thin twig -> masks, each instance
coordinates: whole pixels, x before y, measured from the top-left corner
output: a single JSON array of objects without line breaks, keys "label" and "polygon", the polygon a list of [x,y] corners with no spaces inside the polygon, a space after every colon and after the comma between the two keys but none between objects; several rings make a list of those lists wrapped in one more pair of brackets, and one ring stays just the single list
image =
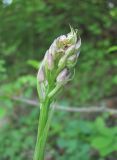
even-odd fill
[{"label": "thin twig", "polygon": [[[73,112],[89,112],[87,113],[96,112],[107,112],[115,114],[117,114],[117,109],[112,109],[108,108],[105,106],[94,106],[88,107],[90,106],[86,107],[67,107],[60,105],[56,103],[53,105],[55,105],[55,109],[64,111]],[[25,103],[29,105],[38,106],[39,105],[38,101],[34,100],[27,99],[14,96],[13,98],[12,96],[12,99],[17,101]]]}]

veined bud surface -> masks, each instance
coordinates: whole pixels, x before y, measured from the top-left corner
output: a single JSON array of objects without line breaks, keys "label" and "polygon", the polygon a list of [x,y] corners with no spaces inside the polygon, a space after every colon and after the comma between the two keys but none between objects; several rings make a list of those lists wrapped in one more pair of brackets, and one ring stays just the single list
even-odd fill
[{"label": "veined bud surface", "polygon": [[44,69],[43,71],[43,67],[42,64],[38,71],[37,78],[37,80],[41,83],[45,80]]},{"label": "veined bud surface", "polygon": [[58,67],[62,68],[63,67],[64,67],[66,63],[67,57],[65,54],[63,57],[62,56],[58,63]]},{"label": "veined bud surface", "polygon": [[71,44],[75,44],[77,41],[77,35],[76,37],[77,31],[75,32],[71,27],[71,32],[67,34],[68,42]]},{"label": "veined bud surface", "polygon": [[56,44],[56,40],[54,40],[54,41],[50,47],[48,51],[48,52],[52,54],[52,55],[54,59],[57,52],[58,49]]},{"label": "veined bud surface", "polygon": [[69,72],[67,68],[66,68],[62,70],[57,77],[56,81],[59,83],[63,83],[67,81],[65,80],[68,80],[69,76]]},{"label": "veined bud surface", "polygon": [[51,53],[48,52],[50,51],[47,51],[45,57],[45,63],[46,67],[48,70],[52,70],[54,67],[54,62],[53,57]]},{"label": "veined bud surface", "polygon": [[78,56],[79,55],[75,54],[71,56],[67,59],[67,67],[69,68],[74,67],[77,61]]},{"label": "veined bud surface", "polygon": [[74,54],[75,50],[75,45],[71,45],[65,52],[66,55],[69,56]]},{"label": "veined bud surface", "polygon": [[66,46],[67,41],[67,37],[64,35],[60,36],[57,40],[57,44],[58,48],[64,48],[65,44]]}]

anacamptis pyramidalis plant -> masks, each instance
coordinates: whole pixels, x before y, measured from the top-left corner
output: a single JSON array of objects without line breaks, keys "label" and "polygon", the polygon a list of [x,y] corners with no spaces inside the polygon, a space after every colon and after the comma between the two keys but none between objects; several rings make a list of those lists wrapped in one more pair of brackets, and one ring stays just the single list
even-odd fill
[{"label": "anacamptis pyramidalis plant", "polygon": [[40,112],[38,130],[37,140],[35,149],[34,158],[33,160],[44,160],[44,153],[47,136],[49,128],[50,121],[52,116],[53,109],[51,105],[55,98],[55,96],[58,92],[67,82],[71,80],[74,75],[74,67],[77,61],[77,59],[79,55],[79,49],[81,45],[81,40],[79,36],[78,38],[77,30],[72,29],[71,27],[71,32],[66,35],[63,35],[54,40],[54,41],[50,47],[47,51],[38,71],[37,78],[37,87],[40,103]]}]

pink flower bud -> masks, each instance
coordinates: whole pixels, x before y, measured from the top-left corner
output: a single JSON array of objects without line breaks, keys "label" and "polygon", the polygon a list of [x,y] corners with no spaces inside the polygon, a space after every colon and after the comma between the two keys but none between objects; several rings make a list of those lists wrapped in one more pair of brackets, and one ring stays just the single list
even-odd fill
[{"label": "pink flower bud", "polygon": [[62,83],[66,82],[67,79],[68,81],[69,74],[68,69],[65,68],[65,69],[60,72],[57,78],[57,82]]},{"label": "pink flower bud", "polygon": [[59,56],[59,52],[61,54],[63,52],[61,48],[60,50],[57,45],[57,40],[56,38],[50,47],[48,51],[50,53],[51,53],[52,56],[54,60]]},{"label": "pink flower bud", "polygon": [[44,73],[43,68],[41,65],[38,71],[37,78],[37,80],[41,83],[44,81],[45,77]]},{"label": "pink flower bud", "polygon": [[67,37],[64,35],[60,36],[57,40],[57,44],[58,48],[64,48],[66,46],[67,42]]},{"label": "pink flower bud", "polygon": [[46,54],[45,60],[45,64],[47,68],[47,69],[52,70],[54,67],[54,63],[52,54],[47,51]]},{"label": "pink flower bud", "polygon": [[67,36],[63,35],[59,37],[59,42],[65,42],[66,41],[66,37]]}]

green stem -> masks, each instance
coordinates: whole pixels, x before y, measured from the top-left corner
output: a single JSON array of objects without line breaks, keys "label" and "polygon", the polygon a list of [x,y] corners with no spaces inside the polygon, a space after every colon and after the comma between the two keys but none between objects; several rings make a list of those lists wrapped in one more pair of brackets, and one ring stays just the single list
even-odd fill
[{"label": "green stem", "polygon": [[[40,105],[40,113],[38,127],[37,139],[36,144],[34,155],[34,156],[33,160],[44,160],[44,155],[45,147],[47,139],[48,133],[49,128],[53,111],[54,110],[50,108],[50,105],[52,101],[52,98],[48,96],[50,91],[52,90],[53,86],[53,80],[50,80],[50,82],[48,88],[46,88],[46,95],[44,101],[42,96],[42,103]],[[40,92],[40,87],[38,81],[37,82],[37,89],[39,98],[41,97]]]},{"label": "green stem", "polygon": [[49,112],[50,100],[47,96],[46,98],[42,105],[41,104],[40,113],[38,128],[37,140],[35,149],[34,158],[33,160],[44,160],[44,154],[45,146],[47,138],[48,131],[49,127],[49,124],[47,127],[47,123],[49,118]]}]

